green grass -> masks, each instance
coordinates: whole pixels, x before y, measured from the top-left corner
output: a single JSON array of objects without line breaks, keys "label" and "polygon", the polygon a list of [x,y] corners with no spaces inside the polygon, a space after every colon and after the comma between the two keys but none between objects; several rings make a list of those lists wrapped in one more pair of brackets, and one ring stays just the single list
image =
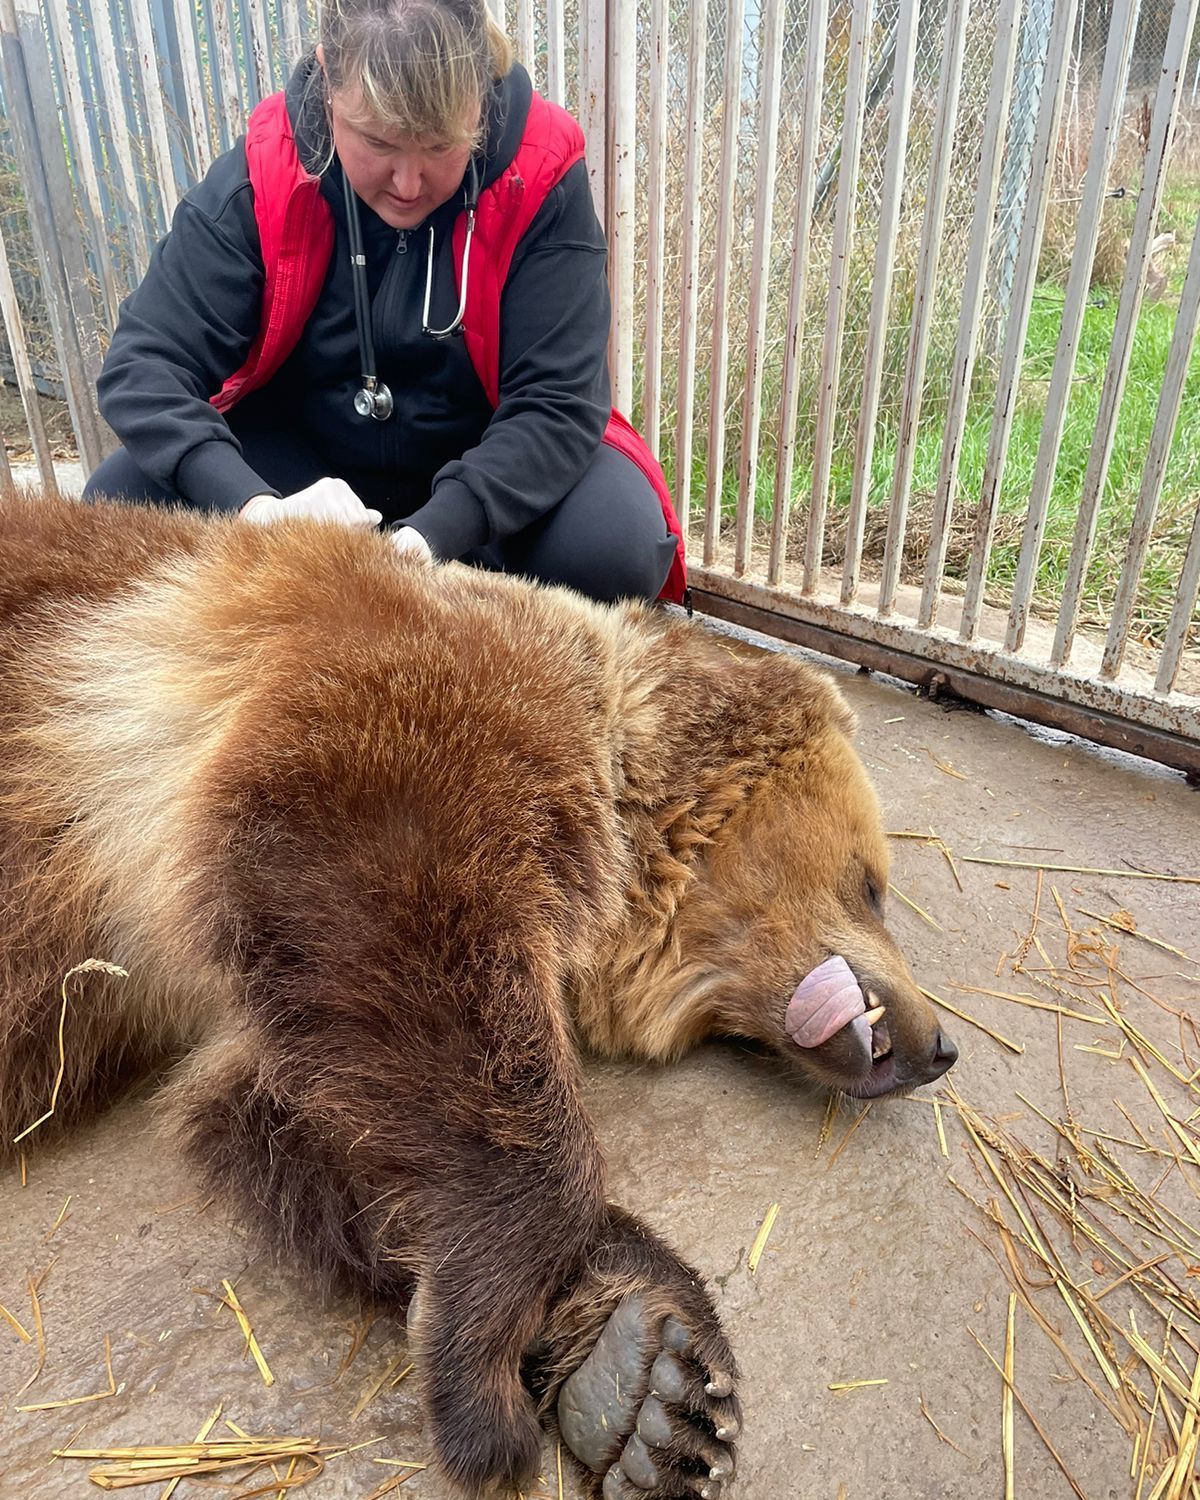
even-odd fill
[{"label": "green grass", "polygon": [[[1138,322],[1101,505],[1096,547],[1085,587],[1085,611],[1104,618],[1119,578],[1129,526],[1141,483],[1174,326],[1176,298],[1144,301]],[[1117,295],[1103,293],[1087,307],[1053,488],[1038,579],[1039,594],[1060,597],[1070,554],[1078,498],[1086,472],[1117,311]],[[1139,607],[1145,625],[1152,634],[1160,633],[1169,612],[1200,489],[1200,350],[1194,350],[1143,579]],[[1014,422],[1001,506],[1004,511],[1021,511],[1032,480],[1042,425],[1041,395],[1049,378],[1061,317],[1057,288],[1043,288],[1034,306],[1025,351],[1023,380]],[[1011,583],[1016,568],[1019,537],[997,542],[989,570],[989,581],[1002,588]],[[965,494],[977,493],[981,472],[964,472]],[[991,414],[975,412],[972,419],[983,427]]]},{"label": "green grass", "polygon": [[[1101,506],[1097,537],[1082,600],[1082,617],[1100,624],[1108,615],[1124,561],[1125,548],[1166,367],[1188,248],[1200,200],[1200,183],[1188,183],[1173,193],[1163,218],[1175,224],[1179,245],[1169,284],[1157,295],[1143,298]],[[1057,609],[1069,561],[1077,507],[1088,461],[1118,307],[1119,288],[1096,287],[1087,306],[1051,496],[1034,603]],[[1024,514],[1036,464],[1045,399],[1061,323],[1063,290],[1046,282],[1035,291],[1000,502],[1001,515],[989,566],[988,597],[1002,600],[1015,577]],[[1162,639],[1200,496],[1200,344],[1195,347],[1137,603],[1137,630],[1148,640]],[[975,505],[981,490],[993,412],[993,371],[981,364],[976,373],[962,445],[954,526],[946,572],[948,581],[965,577]],[[946,370],[931,366],[915,455],[906,577],[919,577],[923,562],[922,517],[936,486],[942,448]],[[827,560],[839,559],[839,526],[843,524],[852,488],[856,388],[842,384],[842,418],[830,483]],[[880,418],[872,467],[865,574],[881,553],[882,517],[891,489],[897,438],[891,414]],[[798,462],[793,482],[793,543],[802,545],[811,479],[809,468]],[[732,521],[736,505],[736,422],[731,422],[722,504],[723,518]],[[756,485],[756,515],[763,521],[771,515],[774,474],[768,460]],[[703,505],[705,457],[700,451],[693,464],[693,506]],[[798,441],[798,455],[811,452],[811,416]],[[812,412],[802,396],[800,412]]]}]

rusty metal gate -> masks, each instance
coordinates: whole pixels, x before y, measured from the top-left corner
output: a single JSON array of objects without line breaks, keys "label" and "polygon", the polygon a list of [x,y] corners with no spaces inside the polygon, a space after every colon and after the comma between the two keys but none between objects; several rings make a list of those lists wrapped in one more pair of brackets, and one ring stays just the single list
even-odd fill
[{"label": "rusty metal gate", "polygon": [[[1196,609],[1200,562],[1200,452],[1172,440],[1200,421],[1200,359],[1193,358],[1200,304],[1200,112],[1195,0],[1090,7],[1085,0],[943,0],[942,4],[807,1],[802,16],[775,0],[755,10],[730,0],[722,25],[693,10],[683,70],[672,71],[672,15],[656,0],[647,18],[649,107],[645,274],[645,411],[689,516],[694,596],[703,611],[1200,774],[1200,677]],[[1142,346],[1159,340],[1150,391]]]},{"label": "rusty metal gate", "polygon": [[[576,111],[587,129],[594,193],[609,236],[615,313],[611,353],[616,401],[639,420],[667,468],[688,530],[694,598],[700,610],[1200,773],[1200,357],[1194,352],[1200,305],[1200,47],[1196,0],[709,0],[689,6],[642,0],[492,0],[541,89]],[[280,82],[314,30],[309,0],[0,0],[3,106],[0,157],[22,189],[0,201],[0,304],[40,466],[53,482],[24,345],[28,328],[47,330],[38,368],[57,358],[86,468],[110,442],[96,415],[90,386],[118,304],[181,193],[240,130],[249,105]],[[15,283],[3,248],[31,245]]]}]

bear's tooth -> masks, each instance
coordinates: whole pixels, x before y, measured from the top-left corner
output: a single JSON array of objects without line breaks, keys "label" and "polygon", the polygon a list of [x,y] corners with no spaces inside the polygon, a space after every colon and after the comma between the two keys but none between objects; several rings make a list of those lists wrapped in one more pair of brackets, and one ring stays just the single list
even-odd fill
[{"label": "bear's tooth", "polygon": [[864,1018],[869,1025],[874,1026],[883,1018],[886,1013],[886,1006],[880,1004],[865,1013]]}]

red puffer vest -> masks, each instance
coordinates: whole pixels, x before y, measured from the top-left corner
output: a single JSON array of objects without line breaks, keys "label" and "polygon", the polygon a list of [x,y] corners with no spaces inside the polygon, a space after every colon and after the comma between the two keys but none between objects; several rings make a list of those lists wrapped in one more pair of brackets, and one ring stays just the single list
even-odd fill
[{"label": "red puffer vest", "polygon": [[[318,300],[335,242],[332,211],[320,192],[320,178],[307,172],[299,158],[282,92],[263,100],[250,115],[246,138],[246,154],[265,271],[262,323],[245,362],[211,399],[221,413],[271,379],[294,348]],[[492,407],[498,404],[501,295],[515,250],[551,189],[584,154],[583,131],[567,112],[534,92],[521,144],[510,166],[480,195],[472,244],[464,332],[467,351]],[[676,554],[660,598],[681,603],[687,587],[682,533],[662,470],[642,438],[614,408],[602,440],[632,460],[652,484],[660,500],[668,529],[677,539]],[[456,278],[461,276],[466,214],[458,215],[453,238]]]}]

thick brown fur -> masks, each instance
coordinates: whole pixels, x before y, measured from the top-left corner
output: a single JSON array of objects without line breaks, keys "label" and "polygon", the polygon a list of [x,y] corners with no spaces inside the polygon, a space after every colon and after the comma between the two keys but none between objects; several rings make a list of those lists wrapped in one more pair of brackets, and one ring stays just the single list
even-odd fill
[{"label": "thick brown fur", "polygon": [[[852,721],[832,683],[784,656],[747,660],[691,625],[633,605],[603,610],[572,596],[456,567],[430,569],[397,560],[385,538],[305,523],[267,528],[120,506],[90,508],[28,498],[0,502],[0,1126],[5,1144],[46,1109],[57,1069],[62,976],[88,956],[123,966],[129,978],[81,973],[66,986],[65,1077],[46,1135],[97,1104],[110,1082],[141,1061],[186,1054],[168,1085],[169,1112],[186,1151],[318,1273],[402,1305],[419,1286],[428,1416],[442,1465],[468,1491],[527,1472],[540,1444],[539,1418],[623,1291],[643,1290],[660,1313],[685,1315],[702,1350],[725,1351],[718,1324],[694,1273],[605,1197],[603,1164],[578,1095],[577,1035],[595,1050],[668,1060],[714,1032],[749,1036],[791,1057],[782,1014],[796,981],[830,952],[842,953],[888,997],[898,1054],[927,1058],[937,1029],[863,889],[886,886],[886,849],[875,802],[849,738]],[[842,1082],[834,1044],[795,1063],[825,1083]]]}]

